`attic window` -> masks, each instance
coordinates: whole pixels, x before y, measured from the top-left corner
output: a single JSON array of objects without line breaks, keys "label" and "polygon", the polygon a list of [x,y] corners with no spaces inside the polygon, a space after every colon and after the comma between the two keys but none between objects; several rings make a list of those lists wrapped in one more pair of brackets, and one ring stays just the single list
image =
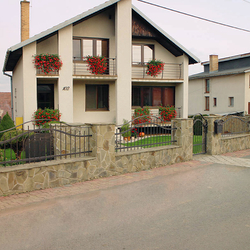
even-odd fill
[{"label": "attic window", "polygon": [[108,40],[106,39],[90,39],[80,38],[76,38],[74,39],[73,40],[73,60],[76,61],[82,61],[84,57],[91,56],[104,56],[108,58]]},{"label": "attic window", "polygon": [[150,61],[154,58],[154,45],[138,44],[133,44],[132,49],[132,57],[133,65],[142,65]]}]

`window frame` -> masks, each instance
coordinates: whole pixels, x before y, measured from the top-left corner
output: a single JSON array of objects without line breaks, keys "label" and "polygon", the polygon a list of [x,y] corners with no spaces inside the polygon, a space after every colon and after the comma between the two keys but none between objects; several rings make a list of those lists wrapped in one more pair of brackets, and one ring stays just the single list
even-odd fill
[{"label": "window frame", "polygon": [[[73,55],[73,61],[76,62],[84,62],[83,55],[83,51],[82,47],[83,43],[83,40],[91,40],[92,42],[93,52],[92,50],[93,56],[97,56],[97,41],[106,41],[107,43],[107,54],[106,58],[109,58],[109,39],[105,38],[97,38],[81,37],[73,37],[73,43],[75,39],[76,40],[80,40],[80,49],[81,59],[79,60],[75,60]],[[74,52],[74,46],[73,48],[73,54]]]},{"label": "window frame", "polygon": [[[136,43],[132,43],[132,65],[135,66],[142,66],[146,64],[148,62],[144,62],[144,46],[150,46],[148,47],[152,46],[152,52],[153,50],[152,59],[156,58],[155,57],[155,46],[154,44],[144,43],[146,44]],[[133,59],[134,55],[133,57],[133,46],[140,46],[141,48],[141,58],[140,62],[134,62]]]},{"label": "window frame", "polygon": [[205,93],[210,93],[210,79],[205,79]]},{"label": "window frame", "polygon": [[227,107],[234,107],[234,97],[229,97],[229,106]]},{"label": "window frame", "polygon": [[[46,109],[44,108],[54,109],[55,107],[55,87],[54,83],[37,83],[37,108]],[[42,106],[38,104],[41,103],[43,103],[40,101],[39,103],[39,100],[41,98],[38,97],[39,93],[39,87],[41,87],[42,86],[49,86],[51,90],[51,93],[49,93],[51,100],[49,101],[50,105],[49,107],[44,106],[43,108]],[[47,102],[42,102],[44,103],[47,103],[48,101]]]},{"label": "window frame", "polygon": [[[173,104],[170,104],[175,106],[175,87],[173,86],[132,86],[132,97],[131,104],[132,108],[143,107],[143,106],[147,106],[153,108],[161,106],[159,105],[153,105],[154,101],[154,97],[153,99],[154,93],[154,88],[161,88],[161,104],[165,103],[165,96],[164,92],[166,88],[170,88],[173,89]],[[151,105],[144,105],[144,90],[147,88],[149,88],[150,95]],[[134,103],[133,97],[134,97],[134,88],[139,89],[139,99],[140,105],[133,105]]]},{"label": "window frame", "polygon": [[205,110],[203,111],[209,111],[210,109],[210,101],[208,96],[206,96],[205,99]]},{"label": "window frame", "polygon": [[[109,84],[86,84],[85,87],[85,111],[110,111],[109,107],[109,103],[110,89]],[[87,87],[89,86],[96,87],[96,91],[95,95],[96,99],[96,106],[97,108],[87,108]],[[98,87],[102,87],[105,86],[107,87],[107,97],[106,95],[107,101],[107,108],[98,108],[98,95],[99,97],[98,92]]]},{"label": "window frame", "polygon": [[217,107],[217,97],[214,97],[213,100],[213,107]]}]

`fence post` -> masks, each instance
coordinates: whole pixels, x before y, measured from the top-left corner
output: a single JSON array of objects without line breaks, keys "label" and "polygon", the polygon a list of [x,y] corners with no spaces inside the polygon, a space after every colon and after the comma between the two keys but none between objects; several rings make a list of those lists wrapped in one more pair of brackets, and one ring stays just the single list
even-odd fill
[{"label": "fence post", "polygon": [[101,177],[109,176],[109,169],[116,164],[115,163],[115,124],[90,124],[91,128],[89,133],[93,136],[90,139],[90,151],[91,149],[92,153],[90,153],[90,156],[96,157],[96,166],[93,167],[98,167],[98,172],[102,172]]},{"label": "fence post", "polygon": [[182,154],[181,157],[185,160],[191,160],[193,156],[193,119],[188,119],[176,118],[171,121],[171,124],[172,128],[176,128],[177,129],[172,131],[173,134],[172,135],[173,139],[177,141],[174,144],[182,147],[182,151],[181,149]]},{"label": "fence post", "polygon": [[222,117],[212,116],[211,116],[206,117],[206,118],[208,122],[207,141],[207,154],[214,155],[222,154],[221,153],[221,146],[220,144],[221,134],[215,134],[214,131],[214,121],[221,118]]}]

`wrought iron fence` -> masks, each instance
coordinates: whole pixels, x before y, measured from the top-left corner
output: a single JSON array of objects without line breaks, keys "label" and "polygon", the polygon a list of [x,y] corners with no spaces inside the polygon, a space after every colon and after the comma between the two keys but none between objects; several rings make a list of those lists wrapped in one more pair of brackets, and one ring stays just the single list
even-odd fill
[{"label": "wrought iron fence", "polygon": [[144,64],[134,62],[133,64],[132,71],[132,78],[138,78],[157,79],[182,79],[182,64],[172,63],[165,63],[164,66],[164,70],[157,76],[156,77],[148,75],[147,72],[147,63],[142,63]]},{"label": "wrought iron fence", "polygon": [[[89,66],[86,60],[81,60],[81,58],[78,58],[74,57],[73,60],[74,60],[73,67],[73,74],[75,75],[79,75],[96,76],[89,71]],[[116,59],[114,58],[106,58],[107,65],[107,69],[106,70],[102,75],[103,76],[114,76],[117,74],[116,71]]]},{"label": "wrought iron fence", "polygon": [[[58,123],[47,123],[42,126],[36,126],[35,121],[30,121],[16,127],[0,132],[0,166],[9,166],[28,163],[70,158],[86,156],[91,152],[89,144],[90,134],[90,126],[83,125],[73,126],[62,122]],[[39,121],[47,121],[46,119]],[[18,128],[22,127],[22,129]]]},{"label": "wrought iron fence", "polygon": [[171,122],[166,122],[155,116],[143,115],[145,116],[140,116],[130,121],[125,121],[123,125],[120,125],[116,127],[115,139],[116,143],[115,148],[117,152],[121,152],[125,151],[141,149],[161,146],[172,145],[173,142],[177,142],[174,139],[174,132],[176,128],[171,127]]},{"label": "wrought iron fence", "polygon": [[250,123],[249,118],[245,117],[241,117],[232,115],[228,115],[223,117],[219,120],[219,124],[222,125],[222,136],[230,136],[234,134],[240,134],[249,133],[250,131]]}]

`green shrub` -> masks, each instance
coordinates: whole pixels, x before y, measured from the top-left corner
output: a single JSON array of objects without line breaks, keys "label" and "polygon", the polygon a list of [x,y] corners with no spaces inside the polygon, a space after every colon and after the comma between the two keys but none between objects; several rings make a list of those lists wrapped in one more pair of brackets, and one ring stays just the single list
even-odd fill
[{"label": "green shrub", "polygon": [[121,132],[123,137],[130,137],[131,135],[130,127],[128,121],[124,119],[123,122],[123,126],[121,128]]},{"label": "green shrub", "polygon": [[3,117],[0,124],[0,138],[2,137],[3,133],[1,133],[1,132],[11,128],[14,128],[15,126],[13,121],[9,115],[8,112],[3,116]]},{"label": "green shrub", "polygon": [[15,150],[8,148],[10,149],[0,149],[0,162],[8,161],[12,160],[16,160],[16,155],[14,151]]},{"label": "green shrub", "polygon": [[5,141],[15,137],[18,137],[12,140],[7,144],[14,144],[18,142],[21,142],[30,136],[34,134],[34,132],[23,134],[27,131],[19,130],[12,130],[5,132],[0,139],[0,141]]}]

